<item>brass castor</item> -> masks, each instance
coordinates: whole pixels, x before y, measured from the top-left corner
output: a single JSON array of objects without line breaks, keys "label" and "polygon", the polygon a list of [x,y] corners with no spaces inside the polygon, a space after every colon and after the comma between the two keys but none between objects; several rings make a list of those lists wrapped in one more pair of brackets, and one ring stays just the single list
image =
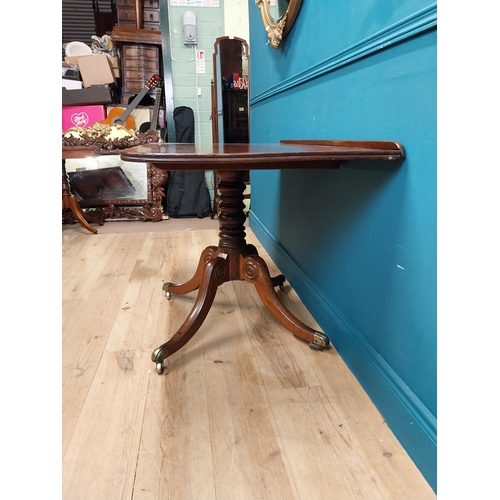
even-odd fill
[{"label": "brass castor", "polygon": [[155,364],[157,373],[161,375],[164,371],[164,366],[163,362],[166,357],[168,357],[168,349],[166,348],[166,344],[163,344],[163,345],[154,350],[151,357],[152,360]]},{"label": "brass castor", "polygon": [[170,300],[172,296],[171,292],[168,291],[168,286],[172,284],[173,283],[168,282],[164,282],[162,288],[165,292],[165,298],[166,296],[167,300]]},{"label": "brass castor", "polygon": [[326,347],[330,344],[328,337],[323,333],[319,332],[315,332],[314,335],[314,339],[309,345],[310,349],[316,351],[323,351],[325,347]]},{"label": "brass castor", "polygon": [[310,349],[314,351],[320,351],[324,350],[324,346],[319,345],[311,342],[309,345]]}]

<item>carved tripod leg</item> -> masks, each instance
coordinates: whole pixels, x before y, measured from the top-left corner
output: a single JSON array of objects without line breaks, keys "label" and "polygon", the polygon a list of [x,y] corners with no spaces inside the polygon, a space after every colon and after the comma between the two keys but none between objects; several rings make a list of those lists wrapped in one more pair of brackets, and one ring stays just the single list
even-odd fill
[{"label": "carved tripod leg", "polygon": [[323,350],[329,343],[329,339],[324,333],[315,331],[303,323],[292,314],[283,304],[280,300],[274,289],[274,283],[271,277],[267,266],[262,258],[258,256],[249,256],[240,260],[241,278],[255,285],[258,294],[264,304],[269,311],[278,322],[296,336],[310,342],[311,349],[316,350]]},{"label": "carved tripod leg", "polygon": [[170,300],[172,294],[186,294],[198,289],[199,288],[206,263],[214,256],[217,249],[217,246],[209,246],[203,250],[198,265],[196,272],[192,278],[183,284],[175,284],[165,281],[161,289],[165,291],[166,298]]},{"label": "carved tripod leg", "polygon": [[206,262],[204,266],[198,293],[196,300],[188,317],[174,335],[165,343],[152,352],[152,361],[156,363],[156,369],[159,374],[163,373],[163,360],[177,351],[182,347],[193,337],[200,327],[205,319],[210,309],[216,294],[218,286],[228,280],[228,268],[226,259],[219,257],[213,257]]},{"label": "carved tripod leg", "polygon": [[[284,289],[284,283],[286,279],[285,279],[284,275],[281,274],[271,278],[272,285],[274,288],[279,287],[281,291],[282,290]],[[245,256],[258,256],[258,252],[257,248],[253,245],[252,244],[248,244],[246,249]]]}]

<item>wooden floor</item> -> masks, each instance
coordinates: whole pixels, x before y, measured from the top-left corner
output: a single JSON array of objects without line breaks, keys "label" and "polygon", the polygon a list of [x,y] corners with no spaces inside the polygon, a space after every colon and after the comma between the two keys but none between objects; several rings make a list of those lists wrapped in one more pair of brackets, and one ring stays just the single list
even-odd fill
[{"label": "wooden floor", "polygon": [[[63,500],[336,500],[423,500],[437,498],[334,349],[316,353],[278,324],[263,307],[250,283],[228,282],[220,287],[213,307],[198,333],[186,346],[166,360],[165,374],[158,375],[150,358],[152,350],[167,340],[186,317],[193,304],[195,293],[167,300],[161,289],[163,280],[183,282],[192,276],[202,249],[218,242],[217,230],[165,231],[93,235],[79,228],[63,229]],[[285,291],[278,292],[289,309],[308,325],[318,327],[287,282]],[[246,237],[267,261],[273,275],[277,270],[249,229]]]}]

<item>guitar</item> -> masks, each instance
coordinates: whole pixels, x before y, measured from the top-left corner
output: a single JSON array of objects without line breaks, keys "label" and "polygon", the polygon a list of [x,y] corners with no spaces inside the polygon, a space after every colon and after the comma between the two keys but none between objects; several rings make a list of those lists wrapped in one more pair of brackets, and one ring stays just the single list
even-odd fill
[{"label": "guitar", "polygon": [[156,87],[160,81],[159,75],[155,74],[148,80],[145,86],[129,105],[126,109],[116,107],[112,108],[105,119],[99,122],[106,125],[121,125],[128,129],[135,129],[135,119],[131,115],[132,111],[137,107],[140,102],[148,92]]},{"label": "guitar", "polygon": [[156,93],[155,101],[152,115],[151,122],[143,122],[139,128],[139,132],[144,133],[148,131],[158,131],[161,141],[165,141],[166,137],[166,128],[161,128],[158,130],[158,119],[161,100],[162,90],[162,86],[160,83],[157,88]]}]

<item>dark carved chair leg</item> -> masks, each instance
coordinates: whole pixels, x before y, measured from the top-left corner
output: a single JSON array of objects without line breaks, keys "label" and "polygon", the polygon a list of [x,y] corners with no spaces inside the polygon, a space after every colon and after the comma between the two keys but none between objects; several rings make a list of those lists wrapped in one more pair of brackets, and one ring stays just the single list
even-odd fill
[{"label": "dark carved chair leg", "polygon": [[198,293],[196,300],[188,317],[174,335],[165,343],[152,352],[152,361],[156,363],[156,369],[159,374],[163,373],[164,368],[163,364],[163,360],[177,351],[182,347],[193,337],[200,327],[205,319],[212,305],[219,285],[220,285],[228,280],[228,269],[227,260],[221,257],[213,257],[208,260],[204,266]]},{"label": "dark carved chair leg", "polygon": [[185,283],[177,284],[166,282],[163,284],[162,288],[165,292],[167,299],[171,299],[171,294],[176,294],[180,295],[189,293],[198,289],[203,275],[206,263],[214,256],[217,250],[217,246],[210,246],[205,248],[200,257],[197,269],[193,277]]}]

